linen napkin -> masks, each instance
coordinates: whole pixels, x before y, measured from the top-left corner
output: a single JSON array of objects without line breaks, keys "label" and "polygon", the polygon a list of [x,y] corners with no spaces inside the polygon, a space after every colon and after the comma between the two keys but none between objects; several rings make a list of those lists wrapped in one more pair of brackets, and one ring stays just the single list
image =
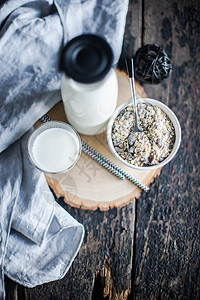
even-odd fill
[{"label": "linen napkin", "polygon": [[[60,279],[65,275],[76,255],[81,245],[84,233],[84,228],[58,204],[56,203],[52,194],[47,184],[43,173],[36,169],[29,161],[26,149],[27,147],[27,141],[32,130],[30,130],[21,138],[0,154],[0,170],[3,180],[0,181],[1,199],[0,222],[0,227],[2,240],[0,245],[2,270],[2,278],[0,292],[3,292],[3,274],[25,286],[32,287],[47,282]],[[9,178],[6,178],[6,174],[9,174]],[[19,158],[17,161],[16,154]],[[7,171],[8,167],[10,172]]]}]

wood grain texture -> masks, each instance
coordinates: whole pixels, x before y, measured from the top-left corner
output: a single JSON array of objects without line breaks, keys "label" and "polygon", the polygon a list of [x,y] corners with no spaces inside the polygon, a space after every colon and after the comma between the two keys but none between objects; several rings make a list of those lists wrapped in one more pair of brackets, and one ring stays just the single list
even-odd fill
[{"label": "wood grain texture", "polygon": [[199,299],[200,295],[200,254],[199,211],[200,203],[199,150],[200,140],[199,136],[200,124],[200,99],[199,94],[200,48],[200,8],[199,1],[153,1],[144,1],[144,37],[143,44],[156,43],[165,49],[171,59],[173,67],[172,77],[157,86],[143,85],[148,96],[164,102],[174,111],[180,121],[182,130],[182,141],[180,149],[175,159],[162,169],[161,175],[151,187],[151,191],[147,196],[143,194],[137,203],[137,218],[133,273],[132,296],[136,299]]},{"label": "wood grain texture", "polygon": [[141,47],[142,45],[142,37],[143,33],[142,18],[143,15],[142,0],[129,0],[129,6],[127,15],[126,19],[126,23],[122,51],[121,56],[118,63],[118,67],[123,70],[126,70],[125,63],[125,58],[129,57],[133,57],[137,49]]},{"label": "wood grain texture", "polygon": [[103,299],[126,299],[130,293],[131,285],[132,256],[134,229],[134,219],[135,201],[120,209],[114,208],[108,211],[104,212],[98,210],[94,211],[81,210],[70,206],[65,203],[60,199],[59,202],[68,212],[84,225],[85,229],[85,237],[79,253],[65,277],[61,280],[31,289],[26,289],[27,299],[54,299],[58,300],[67,299],[73,300],[80,299]]},{"label": "wood grain texture", "polygon": [[[163,168],[160,177],[154,181],[148,194],[143,193],[139,199],[122,208],[114,208],[106,212],[81,210],[60,202],[73,216],[83,223],[86,229],[86,234],[82,248],[66,276],[60,281],[43,285],[33,289],[25,289],[23,294],[19,290],[19,286],[8,280],[7,285],[9,300],[38,299],[84,300],[115,299],[168,299],[200,300],[200,178],[199,174],[200,124],[200,92],[199,85],[200,63],[200,1],[174,0],[130,0],[129,9],[122,57],[132,55],[140,45],[148,43],[156,43],[164,48],[172,60],[173,70],[171,77],[157,86],[143,85],[148,96],[160,100],[169,105],[178,117],[182,128],[182,142],[178,154],[168,165]],[[131,276],[132,280],[131,294],[130,289]]]},{"label": "wood grain texture", "polygon": [[[65,202],[75,207],[80,207],[83,209],[89,209],[94,210],[98,208],[104,211],[114,207],[121,207],[132,201],[133,198],[139,198],[141,193],[141,189],[127,179],[121,180],[115,176],[84,153],[82,151],[80,158],[75,166],[68,172],[61,174],[46,174],[46,178],[49,185],[54,191],[57,197],[64,197]],[[106,130],[102,133],[97,135],[89,136],[80,134],[81,139],[133,177],[142,183],[148,186],[160,172],[160,168],[153,170],[142,171],[131,168],[125,165],[116,158],[111,152],[107,143]],[[117,107],[131,99],[131,91],[128,77],[126,73],[116,70],[119,89]],[[62,103],[58,103],[47,115],[53,120],[57,120],[67,122]],[[145,98],[146,96],[142,87],[137,82],[135,86],[137,98]]]}]

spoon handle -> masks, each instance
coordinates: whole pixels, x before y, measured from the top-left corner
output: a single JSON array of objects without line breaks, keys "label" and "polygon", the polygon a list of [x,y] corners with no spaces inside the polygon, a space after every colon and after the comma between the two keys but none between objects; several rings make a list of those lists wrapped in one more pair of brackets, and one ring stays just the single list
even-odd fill
[{"label": "spoon handle", "polygon": [[129,59],[125,59],[126,66],[129,78],[131,88],[131,92],[133,103],[134,110],[135,116],[135,127],[138,131],[139,128],[138,123],[137,112],[136,95],[135,91],[134,76],[134,65],[133,58],[127,58]]},{"label": "spoon handle", "polygon": [[127,71],[129,78],[134,78],[134,65],[133,58],[127,58],[126,60],[125,58],[125,62],[127,70]]}]

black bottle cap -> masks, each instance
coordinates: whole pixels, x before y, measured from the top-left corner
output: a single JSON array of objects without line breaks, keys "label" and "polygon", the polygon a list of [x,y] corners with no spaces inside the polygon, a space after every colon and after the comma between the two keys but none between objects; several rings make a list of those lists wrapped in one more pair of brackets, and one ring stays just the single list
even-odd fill
[{"label": "black bottle cap", "polygon": [[103,38],[97,35],[91,34],[85,34],[76,37],[71,40],[67,43],[62,51],[59,64],[59,69],[67,75],[73,79],[78,82],[85,83],[91,83],[99,81],[103,79],[112,67],[113,61],[113,52],[110,46],[107,41]]}]

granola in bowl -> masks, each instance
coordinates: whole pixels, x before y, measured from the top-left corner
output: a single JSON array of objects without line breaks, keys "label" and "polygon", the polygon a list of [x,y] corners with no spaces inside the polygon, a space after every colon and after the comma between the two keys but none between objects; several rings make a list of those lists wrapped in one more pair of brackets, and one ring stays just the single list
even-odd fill
[{"label": "granola in bowl", "polygon": [[127,165],[137,169],[143,169],[160,167],[172,159],[176,153],[180,145],[181,137],[181,129],[178,120],[172,111],[164,104],[154,99],[144,98],[146,99],[138,99],[138,103],[137,108],[139,125],[143,132],[135,133],[133,142],[128,153],[127,146],[127,140],[129,135],[134,128],[134,110],[131,101],[123,104],[116,110],[109,122],[107,132],[108,143],[111,150],[117,158]]},{"label": "granola in bowl", "polygon": [[165,112],[164,112],[158,107],[143,103],[139,103],[137,106],[139,125],[143,132],[135,133],[134,138],[135,138],[129,152],[127,150],[127,139],[130,133],[134,128],[134,112],[133,108],[131,104],[121,111],[114,122],[112,132],[112,139],[114,147],[116,151],[122,159],[126,160],[129,163],[138,166],[143,166],[154,165],[158,164],[164,160],[171,153],[173,146],[175,138],[175,132],[174,127],[171,121]]}]

